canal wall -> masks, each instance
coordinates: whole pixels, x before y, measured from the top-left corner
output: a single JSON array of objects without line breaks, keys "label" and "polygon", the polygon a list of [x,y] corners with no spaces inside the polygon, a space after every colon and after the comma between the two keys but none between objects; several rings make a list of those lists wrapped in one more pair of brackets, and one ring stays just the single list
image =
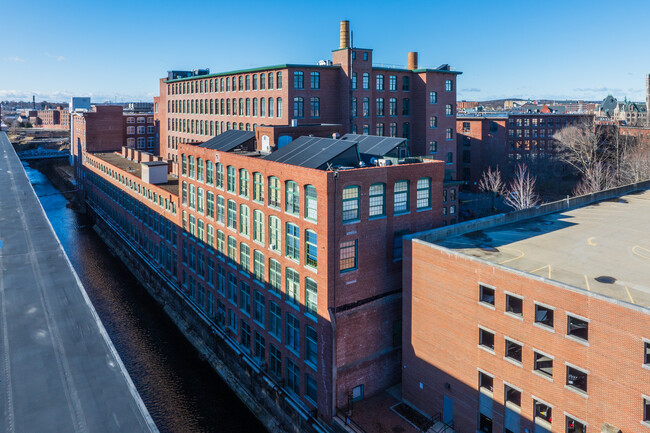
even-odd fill
[{"label": "canal wall", "polygon": [[[131,241],[98,210],[87,204],[87,213],[95,222],[95,230],[109,248],[112,254],[119,258],[153,298],[161,305],[166,313],[187,339],[270,432],[306,433],[322,433],[335,431],[321,421],[315,419],[298,406],[282,388],[268,378],[264,367],[260,367],[245,353],[238,348],[237,342],[230,337],[226,328],[214,324],[204,312],[195,308],[183,292],[178,290],[177,284],[165,275],[144,255],[140,254],[138,245],[131,245]],[[336,431],[347,431],[336,423]]]}]

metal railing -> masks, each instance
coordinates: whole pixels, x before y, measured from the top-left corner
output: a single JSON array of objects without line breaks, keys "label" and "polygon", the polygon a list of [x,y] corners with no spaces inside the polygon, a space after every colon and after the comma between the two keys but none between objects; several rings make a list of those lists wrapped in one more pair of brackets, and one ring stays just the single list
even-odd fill
[{"label": "metal railing", "polygon": [[336,413],[337,418],[338,418],[349,428],[353,431],[357,433],[366,433],[366,431],[359,425],[353,420],[344,412],[341,409],[337,408]]},{"label": "metal railing", "polygon": [[430,418],[432,425],[436,425],[438,423],[444,424],[443,425],[442,429],[437,431],[437,433],[445,433],[448,431],[454,431],[454,421],[452,420],[448,423],[442,420],[442,416],[440,412],[437,412],[434,416]]}]

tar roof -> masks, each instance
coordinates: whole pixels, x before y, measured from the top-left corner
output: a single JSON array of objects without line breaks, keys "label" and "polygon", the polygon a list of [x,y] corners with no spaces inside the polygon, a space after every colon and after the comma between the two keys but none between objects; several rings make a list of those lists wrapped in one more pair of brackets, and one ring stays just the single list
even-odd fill
[{"label": "tar roof", "polygon": [[235,130],[228,130],[199,145],[199,147],[207,148],[215,150],[227,152],[233,150],[238,146],[254,138],[255,133],[251,131]]},{"label": "tar roof", "polygon": [[349,150],[350,148],[358,146],[356,142],[349,140],[339,140],[324,138],[302,136],[291,142],[265,157],[263,159],[310,168],[318,168],[323,166],[333,159]]},{"label": "tar roof", "polygon": [[553,213],[516,223],[497,226],[436,241],[438,245],[496,264],[539,276],[647,308],[650,307],[650,216],[650,191],[646,190],[568,211]]},{"label": "tar roof", "polygon": [[402,144],[406,142],[406,138],[398,138],[378,136],[353,134],[346,134],[340,139],[345,140],[350,140],[358,143],[358,149],[360,154],[365,155],[377,156],[381,157],[387,154]]}]

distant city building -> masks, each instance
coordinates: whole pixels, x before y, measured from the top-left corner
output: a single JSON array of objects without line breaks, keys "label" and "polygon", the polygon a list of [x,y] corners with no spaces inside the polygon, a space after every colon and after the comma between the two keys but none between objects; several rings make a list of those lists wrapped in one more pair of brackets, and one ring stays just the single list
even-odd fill
[{"label": "distant city building", "polygon": [[616,122],[625,122],[625,124],[632,126],[644,126],[647,122],[647,108],[645,104],[633,102],[625,100],[621,103],[611,95],[608,95],[601,104],[596,107],[595,115],[600,120],[605,120],[610,119]]},{"label": "distant city building", "polygon": [[475,101],[468,101],[462,100],[464,101],[458,101],[457,104],[457,110],[459,111],[463,110],[474,109],[478,107],[479,103]]}]

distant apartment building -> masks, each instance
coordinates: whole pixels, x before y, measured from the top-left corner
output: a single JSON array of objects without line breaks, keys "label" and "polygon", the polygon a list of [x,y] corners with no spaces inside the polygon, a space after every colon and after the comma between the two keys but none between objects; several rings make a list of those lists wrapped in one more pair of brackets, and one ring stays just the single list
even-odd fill
[{"label": "distant apartment building", "polygon": [[434,69],[423,69],[418,66],[417,53],[409,53],[407,69],[373,66],[373,49],[351,47],[348,22],[344,20],[341,24],[340,47],[333,51],[332,60],[312,65],[286,64],[235,71],[210,74],[208,70],[184,71],[170,71],[167,77],[160,80],[160,95],[157,100],[161,131],[161,155],[174,162],[174,173],[179,169],[178,151],[180,143],[200,142],[231,129],[253,131],[259,126],[285,126],[309,124],[340,124],[342,133],[367,134],[408,139],[408,151],[411,156],[433,155],[446,162],[448,170],[446,180],[456,180],[455,161],[456,78],[459,73],[446,64]]},{"label": "distant apartment building", "polygon": [[589,196],[563,201],[536,209],[465,223],[411,236],[404,243],[402,395],[404,400],[428,416],[440,419],[457,432],[533,433],[642,432],[650,429],[650,266],[650,246],[638,233],[648,233],[649,183]]},{"label": "distant apartment building", "polygon": [[485,170],[489,167],[493,169],[499,168],[502,172],[506,172],[508,163],[507,152],[507,114],[496,114],[474,115],[457,116],[457,127],[456,131],[457,141],[457,171],[466,188],[472,190],[477,190],[479,182]]},{"label": "distant apartment building", "polygon": [[30,121],[34,127],[38,128],[57,129],[63,129],[65,130],[70,129],[70,114],[67,109],[60,107],[53,109],[49,109],[30,111]]},{"label": "distant apartment building", "polygon": [[[386,161],[399,159],[400,149],[407,145],[406,139],[349,134],[338,139],[300,136],[271,153],[262,153],[252,130],[225,130],[215,137],[196,144],[178,143],[179,177],[169,174],[166,160],[123,147],[120,154],[99,145],[88,146],[83,154],[84,192],[91,211],[149,266],[158,279],[155,287],[168,287],[184,300],[183,314],[204,318],[207,329],[219,329],[219,341],[245,365],[270,384],[264,391],[306,419],[320,419],[328,423],[349,401],[365,398],[400,381],[401,337],[401,277],[402,237],[442,225],[444,162],[420,158],[408,163],[389,165]],[[116,118],[123,114],[117,108],[97,106],[94,113],[74,117],[88,125],[104,111]],[[252,378],[239,378],[244,385]]]},{"label": "distant apartment building", "polygon": [[478,108],[479,104],[479,103],[475,101],[467,101],[463,100],[457,102],[457,111],[472,109]]}]

